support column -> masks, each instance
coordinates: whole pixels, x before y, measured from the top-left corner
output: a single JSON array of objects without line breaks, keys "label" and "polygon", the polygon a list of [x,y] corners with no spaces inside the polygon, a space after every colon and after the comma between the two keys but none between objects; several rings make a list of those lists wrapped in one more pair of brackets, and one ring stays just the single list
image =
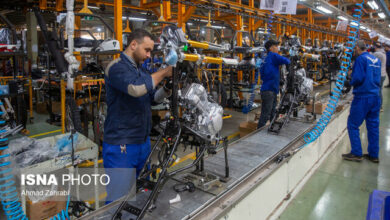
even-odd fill
[{"label": "support column", "polygon": [[[122,11],[122,0],[114,0],[114,28],[116,39],[119,41],[120,47],[121,52],[123,49],[122,30],[123,30]],[[120,55],[115,55],[118,56]]]},{"label": "support column", "polygon": [[[292,35],[292,27],[290,25],[286,24],[287,30],[286,28],[286,32],[288,32],[289,36]],[[288,14],[287,16],[290,21],[292,17],[291,14]]]},{"label": "support column", "polygon": [[[251,33],[255,34],[254,32],[256,31],[255,26],[254,18],[249,17],[251,18],[249,18],[248,27],[249,33]],[[249,7],[254,8],[254,0],[249,0]]]},{"label": "support column", "polygon": [[170,1],[168,0],[164,0],[163,3],[163,8],[164,14],[163,12],[164,19],[165,21],[169,21],[171,18],[171,8]]},{"label": "support column", "polygon": [[276,28],[276,39],[279,39],[280,36],[282,31],[281,24],[279,23],[277,23]]},{"label": "support column", "polygon": [[[309,7],[308,10],[308,20],[312,25],[314,22],[312,11]],[[310,37],[312,42],[312,46],[314,43],[314,31],[310,31]]]},{"label": "support column", "polygon": [[[238,15],[236,15],[237,31],[241,30],[243,27],[243,23],[242,16]],[[237,40],[237,46],[242,46],[242,33],[240,32],[238,32],[236,42]],[[242,71],[238,71],[238,82],[241,82],[243,78],[243,73]],[[240,62],[242,59],[242,54],[239,54]],[[237,0],[237,3],[241,4],[241,0]]]},{"label": "support column", "polygon": [[178,26],[180,29],[181,27],[184,33],[185,33],[186,29],[185,31],[185,23],[183,19],[185,11],[185,5],[183,5],[179,0],[178,7],[178,11],[177,20]]},{"label": "support column", "polygon": [[34,12],[27,12],[26,20],[27,26],[27,46],[28,58],[31,62],[32,66],[33,64],[37,64],[38,50],[38,44],[37,27],[37,23],[36,18],[34,14]]},{"label": "support column", "polygon": [[57,0],[56,3],[56,11],[59,12],[63,11],[64,10],[63,6],[64,0]]}]

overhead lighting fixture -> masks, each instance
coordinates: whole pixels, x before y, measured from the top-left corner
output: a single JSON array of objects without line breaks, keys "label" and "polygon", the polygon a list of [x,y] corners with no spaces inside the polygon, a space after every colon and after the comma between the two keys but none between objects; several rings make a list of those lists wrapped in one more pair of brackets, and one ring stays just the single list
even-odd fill
[{"label": "overhead lighting fixture", "polygon": [[372,31],[368,28],[367,27],[367,32],[371,32]]},{"label": "overhead lighting fixture", "polygon": [[331,14],[334,13],[330,10],[322,6],[317,6],[317,9],[327,14]]},{"label": "overhead lighting fixture", "polygon": [[356,26],[360,25],[358,23],[354,22],[350,22],[350,25]]},{"label": "overhead lighting fixture", "polygon": [[379,15],[378,16],[383,19],[387,16],[382,12],[381,12],[377,14]]},{"label": "overhead lighting fixture", "polygon": [[99,26],[97,29],[98,32],[101,32],[102,30]]},{"label": "overhead lighting fixture", "polygon": [[390,27],[390,23],[388,26]]},{"label": "overhead lighting fixture", "polygon": [[360,29],[365,30],[366,28],[367,27],[361,26],[360,25]]},{"label": "overhead lighting fixture", "polygon": [[146,21],[147,19],[146,18],[132,17],[127,17],[123,16],[122,19],[123,20],[127,20],[127,19],[131,21]]},{"label": "overhead lighting fixture", "polygon": [[99,7],[95,6],[88,6],[88,8],[95,9],[101,9]]},{"label": "overhead lighting fixture", "polygon": [[210,27],[217,29],[224,29],[226,27],[221,26],[217,26],[213,25]]},{"label": "overhead lighting fixture", "polygon": [[336,17],[340,20],[347,21],[349,20],[345,17],[343,16],[340,16]]},{"label": "overhead lighting fixture", "polygon": [[379,8],[379,7],[375,1],[368,1],[367,4],[374,10],[378,10]]}]

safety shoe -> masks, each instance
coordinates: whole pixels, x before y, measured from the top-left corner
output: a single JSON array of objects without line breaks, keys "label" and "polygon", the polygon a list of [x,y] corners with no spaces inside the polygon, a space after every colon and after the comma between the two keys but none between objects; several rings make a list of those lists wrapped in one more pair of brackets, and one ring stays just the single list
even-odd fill
[{"label": "safety shoe", "polygon": [[360,157],[355,155],[351,153],[347,153],[349,154],[342,154],[342,158],[346,160],[353,161],[355,161],[359,162],[363,160],[363,158],[361,155]]},{"label": "safety shoe", "polygon": [[379,163],[379,158],[372,157],[368,154],[363,154],[363,156],[364,158],[369,160],[374,163]]}]

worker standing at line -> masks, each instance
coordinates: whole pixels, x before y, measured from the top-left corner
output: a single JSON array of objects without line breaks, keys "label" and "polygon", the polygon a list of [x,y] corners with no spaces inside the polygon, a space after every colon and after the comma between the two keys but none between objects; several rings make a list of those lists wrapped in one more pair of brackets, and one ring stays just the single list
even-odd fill
[{"label": "worker standing at line", "polygon": [[[381,61],[377,58],[366,51],[366,46],[363,40],[359,40],[357,43],[356,50],[357,57],[353,66],[351,78],[351,84],[353,87],[353,93],[354,97],[352,102],[348,119],[347,125],[351,146],[351,152],[347,154],[342,155],[343,159],[354,161],[361,161],[363,156],[373,162],[378,163],[379,161],[379,117],[381,101],[380,96],[381,70]],[[362,149],[359,128],[365,119],[366,123],[368,140],[368,154],[362,155]]]},{"label": "worker standing at line", "polygon": [[387,42],[385,45],[386,57],[386,70],[388,78],[388,85],[384,86],[387,88],[390,88],[390,46]]},{"label": "worker standing at line", "polygon": [[374,42],[375,52],[372,54],[376,57],[381,61],[381,81],[380,88],[381,106],[381,112],[383,111],[383,107],[382,109],[383,103],[383,97],[382,90],[383,84],[386,78],[386,61],[387,61],[386,57],[386,53],[383,48],[381,43],[377,42]]},{"label": "worker standing at line", "polygon": [[265,60],[260,69],[261,78],[263,82],[261,88],[261,96],[262,104],[261,113],[258,124],[258,129],[266,125],[267,121],[270,120],[274,117],[277,100],[277,95],[279,92],[280,77],[279,70],[279,66],[285,64],[287,65],[291,63],[289,59],[278,54],[279,49],[278,48],[279,42],[274,40],[270,40],[265,43],[265,47],[267,51],[267,56]]},{"label": "worker standing at line", "polygon": [[[149,32],[139,29],[133,31],[128,38],[128,46],[118,59],[111,62],[107,67],[105,71],[105,79],[107,102],[107,115],[104,126],[103,153],[103,163],[106,173],[110,171],[110,183],[106,188],[107,194],[106,203],[109,203],[127,194],[131,185],[130,182],[134,183],[135,173],[137,177],[143,167],[151,150],[149,134],[151,129],[151,104],[153,101],[158,102],[169,96],[169,91],[165,88],[161,88],[155,92],[155,87],[166,77],[170,77],[172,73],[172,66],[160,70],[150,75],[144,72],[141,66],[144,61],[151,56],[151,52],[154,47],[154,42],[153,37]],[[125,168],[129,170],[121,170],[115,168]]]}]

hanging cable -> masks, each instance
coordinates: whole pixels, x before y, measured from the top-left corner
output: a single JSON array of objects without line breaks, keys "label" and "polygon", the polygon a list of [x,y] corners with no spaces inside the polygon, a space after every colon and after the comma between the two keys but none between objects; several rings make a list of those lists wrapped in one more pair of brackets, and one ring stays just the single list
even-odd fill
[{"label": "hanging cable", "polygon": [[348,40],[346,44],[346,49],[343,54],[341,64],[341,68],[338,75],[336,79],[335,88],[333,88],[332,93],[329,99],[329,102],[321,117],[317,122],[316,126],[309,132],[304,135],[304,139],[306,143],[302,146],[300,148],[304,147],[308,144],[314,141],[322,134],[324,130],[327,126],[330,121],[332,116],[334,113],[338,103],[339,99],[342,95],[342,91],[344,86],[344,83],[348,74],[348,71],[351,65],[351,61],[356,43],[359,38],[359,31],[360,23],[363,12],[363,5],[365,1],[363,0],[362,3],[356,3],[357,7],[353,16],[355,20],[351,21],[350,30],[348,33]]}]

